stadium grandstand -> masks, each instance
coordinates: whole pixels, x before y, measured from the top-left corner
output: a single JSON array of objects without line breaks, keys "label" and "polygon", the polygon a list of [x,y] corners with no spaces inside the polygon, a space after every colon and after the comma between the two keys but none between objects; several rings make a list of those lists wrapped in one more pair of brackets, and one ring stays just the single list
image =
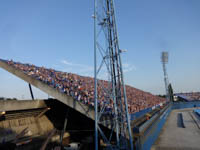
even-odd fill
[{"label": "stadium grandstand", "polygon": [[[87,150],[94,146],[94,78],[81,76],[76,74],[58,71],[50,68],[40,67],[30,64],[0,59],[0,67],[4,69],[43,91],[55,98],[46,100],[12,100],[8,101],[4,97],[0,102],[0,149],[5,149],[9,146],[14,146],[21,150],[46,149],[57,149],[60,145],[70,150],[75,146],[74,150]],[[197,138],[200,134],[192,134],[199,132],[200,126],[199,109],[200,105],[200,101],[194,101],[191,99],[198,100],[198,93],[186,94],[182,93],[174,94],[188,100],[174,102],[171,98],[169,102],[159,96],[155,96],[150,93],[137,89],[126,84],[126,88],[128,103],[128,107],[131,123],[131,131],[133,135],[133,144],[135,150],[150,150],[169,149],[198,149],[200,140]],[[111,101],[105,101],[106,92],[102,89],[98,88],[98,99],[99,107],[103,107],[105,103],[109,105],[105,108],[107,113],[103,116],[101,126],[107,137],[113,128],[108,119],[113,118],[112,109],[113,105]],[[107,150],[105,144],[99,136],[100,150]],[[99,79],[98,84],[109,85],[107,81]],[[171,97],[173,97],[173,92],[169,92]],[[116,141],[113,135],[112,142]],[[190,139],[184,144],[185,139]]]},{"label": "stadium grandstand", "polygon": [[[50,69],[43,67],[39,67],[32,64],[27,64],[29,63],[24,64],[19,62],[15,62],[12,60],[5,60],[1,59],[0,61],[7,63],[9,65],[14,67],[29,76],[40,81],[41,81],[49,86],[54,88],[58,90],[62,93],[66,94],[76,100],[90,107],[94,107],[94,78],[81,76],[76,74],[58,71],[54,70],[55,69]],[[158,105],[162,105],[165,103],[165,99],[157,96],[152,95],[152,94],[135,88],[128,85],[126,85],[126,90],[127,94],[128,104],[129,113],[132,114],[140,111],[146,109],[158,106]],[[100,107],[103,106],[103,103],[107,103],[104,97],[107,94],[102,90],[104,89],[98,89],[99,95],[98,99],[100,104]],[[104,84],[105,87],[108,86],[108,82],[104,80],[100,80],[100,84]],[[111,104],[106,108],[109,113],[109,108],[114,106]]]},{"label": "stadium grandstand", "polygon": [[199,101],[200,99],[200,92],[190,92],[188,93],[178,93],[174,94],[176,97],[176,99],[182,101],[180,100],[187,101]]}]

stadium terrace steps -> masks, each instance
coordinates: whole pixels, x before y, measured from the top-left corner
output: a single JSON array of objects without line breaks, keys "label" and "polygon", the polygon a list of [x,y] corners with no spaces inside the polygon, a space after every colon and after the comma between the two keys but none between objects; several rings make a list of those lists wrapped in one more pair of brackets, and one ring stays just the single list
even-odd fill
[{"label": "stadium terrace steps", "polygon": [[0,67],[6,70],[16,76],[25,81],[38,88],[44,92],[57,99],[63,103],[74,109],[88,117],[94,120],[94,109],[91,109],[89,106],[82,103],[63,93],[62,93],[58,90],[54,88],[49,86],[41,81],[40,81],[29,76],[22,71],[17,69],[14,67],[1,60],[0,61]]}]

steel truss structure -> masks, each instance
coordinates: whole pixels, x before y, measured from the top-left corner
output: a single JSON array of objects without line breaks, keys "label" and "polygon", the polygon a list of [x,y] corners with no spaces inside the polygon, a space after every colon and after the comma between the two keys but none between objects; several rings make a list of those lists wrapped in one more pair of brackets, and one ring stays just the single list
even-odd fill
[{"label": "steel truss structure", "polygon": [[161,57],[162,66],[163,66],[164,79],[166,94],[166,100],[169,101],[169,88],[168,90],[169,83],[168,76],[167,72],[166,65],[168,62],[168,52],[162,52]]},{"label": "steel truss structure", "polygon": [[[122,51],[119,47],[119,43],[116,23],[114,3],[114,0],[94,0],[95,3],[94,10],[94,66],[95,86],[94,84],[95,106],[95,150],[99,150],[98,149],[99,144],[98,139],[102,140],[107,150],[108,149],[113,149],[128,150],[133,149],[132,132],[131,133],[130,120],[128,110],[128,106],[127,102],[126,91],[123,77],[123,73],[121,57],[120,55]],[[105,133],[102,129],[102,125],[109,127],[112,131]],[[108,80],[108,82],[101,80],[100,79]]]}]

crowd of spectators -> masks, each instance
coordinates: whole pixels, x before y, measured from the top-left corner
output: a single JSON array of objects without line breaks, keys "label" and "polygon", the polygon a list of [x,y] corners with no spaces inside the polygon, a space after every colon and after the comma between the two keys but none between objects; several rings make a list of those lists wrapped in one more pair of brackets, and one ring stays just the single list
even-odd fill
[{"label": "crowd of spectators", "polygon": [[188,93],[179,93],[179,95],[182,95],[186,97],[187,99],[187,100],[191,101],[200,100],[200,92],[192,92]]},{"label": "crowd of spectators", "polygon": [[[81,76],[76,74],[57,71],[53,69],[49,69],[42,67],[38,67],[34,65],[30,64],[24,64],[10,60],[9,61],[5,60],[4,60],[7,64],[12,66],[22,71],[26,74],[36,79],[41,81],[58,90],[61,92],[66,94],[83,103],[87,105],[94,106],[94,78]],[[141,110],[155,106],[165,102],[165,99],[159,97],[132,87],[128,85],[126,85],[126,89],[128,104],[129,113],[133,113],[138,112]],[[98,102],[101,108],[106,102],[106,109],[109,109],[114,106],[111,100],[105,100],[109,98],[105,98],[107,95],[107,91],[106,91],[100,88],[103,86],[98,86]],[[108,88],[109,84],[109,82],[104,80],[99,80],[98,83]]]}]

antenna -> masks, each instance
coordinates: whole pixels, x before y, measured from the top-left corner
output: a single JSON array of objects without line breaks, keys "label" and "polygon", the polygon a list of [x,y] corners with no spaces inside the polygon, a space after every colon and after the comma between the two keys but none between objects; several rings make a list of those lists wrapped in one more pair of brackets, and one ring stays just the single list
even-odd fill
[{"label": "antenna", "polygon": [[[127,102],[126,91],[124,82],[122,65],[121,54],[125,50],[120,50],[117,29],[114,4],[114,0],[95,0],[94,9],[94,16],[93,14],[94,22],[94,79],[95,79],[94,83],[95,114],[95,150],[98,150],[98,139],[101,137],[107,148],[108,149],[114,149],[133,150],[133,145],[131,128],[130,123],[130,117],[128,111],[128,106]],[[101,126],[103,125],[111,129],[109,133],[104,131]],[[104,79],[109,82],[105,82],[99,79]]]}]

